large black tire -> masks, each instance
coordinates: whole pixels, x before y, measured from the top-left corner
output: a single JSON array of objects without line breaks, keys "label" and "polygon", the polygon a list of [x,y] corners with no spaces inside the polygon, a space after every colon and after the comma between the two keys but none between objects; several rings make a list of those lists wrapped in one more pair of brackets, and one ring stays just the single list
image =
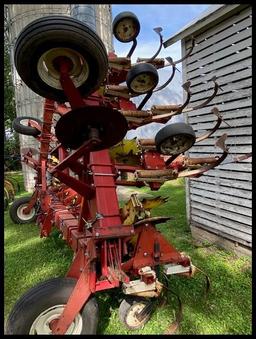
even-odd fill
[{"label": "large black tire", "polygon": [[141,310],[151,302],[146,299],[141,297],[133,296],[126,296],[122,301],[119,307],[119,318],[122,323],[128,328],[132,330],[135,330],[140,328],[144,326],[145,324],[149,319],[151,314],[147,314],[142,320],[135,320],[137,319],[132,316],[131,318],[131,314],[136,311],[136,308],[141,306]]},{"label": "large black tire", "polygon": [[8,209],[9,205],[9,196],[8,192],[4,187],[4,210],[6,211]]},{"label": "large black tire", "polygon": [[24,116],[20,117],[17,117],[13,120],[12,124],[13,128],[17,133],[30,136],[37,136],[42,133],[40,131],[34,127],[30,126],[26,126],[21,123],[22,120],[27,120],[29,119],[38,122],[41,126],[42,122],[40,119],[33,117]]},{"label": "large black tire", "polygon": [[131,92],[139,94],[144,94],[152,90],[157,86],[159,78],[157,70],[152,64],[144,63],[140,63],[142,64],[137,64],[135,65],[128,71],[126,79],[127,86]]},{"label": "large black tire", "polygon": [[10,206],[9,210],[9,214],[12,221],[16,224],[20,224],[31,223],[35,221],[37,216],[36,214],[36,210],[35,205],[32,209],[31,212],[27,215],[22,213],[22,210],[25,209],[29,202],[31,198],[32,197],[22,197],[15,200],[14,201]]},{"label": "large black tire", "polygon": [[[137,17],[134,13],[127,11],[118,14],[114,19],[112,25],[112,30],[115,37],[118,40],[125,43],[134,40],[138,35],[140,31],[140,23]],[[124,31],[120,31],[120,30],[120,29]]]},{"label": "large black tire", "polygon": [[[84,23],[71,17],[54,15],[40,18],[27,25],[20,34],[16,42],[15,49],[15,65],[21,78],[30,89],[41,96],[57,101],[63,102],[68,100],[60,84],[59,77],[60,73],[54,65],[54,59],[59,56],[67,57],[72,60],[73,66],[69,73],[75,85],[79,90],[82,96],[88,95],[98,89],[106,76],[108,68],[108,59],[106,49],[99,36],[89,27]],[[46,67],[45,64],[46,58],[50,64]]]},{"label": "large black tire", "polygon": [[[52,308],[51,312],[55,311],[54,315],[58,316],[58,310],[61,314],[61,309],[57,310],[57,305],[66,305],[68,299],[76,283],[76,280],[72,278],[52,278],[35,286],[25,293],[17,302],[14,306],[8,318],[6,325],[6,334],[14,335],[15,334],[47,334],[45,333],[33,333],[39,330],[38,323],[36,328],[36,319],[40,316],[42,320],[42,312],[45,312],[45,331],[51,330],[46,326],[47,318],[47,309],[50,318],[50,308]],[[98,322],[98,305],[94,296],[88,300],[78,316],[75,319],[71,327],[73,326],[73,331],[79,331],[77,334],[96,334]]]},{"label": "large black tire", "polygon": [[167,155],[175,155],[180,154],[186,151],[193,146],[194,142],[195,142],[196,138],[195,132],[191,126],[185,123],[174,123],[166,126],[159,130],[155,137],[155,142],[157,150],[159,153]]}]

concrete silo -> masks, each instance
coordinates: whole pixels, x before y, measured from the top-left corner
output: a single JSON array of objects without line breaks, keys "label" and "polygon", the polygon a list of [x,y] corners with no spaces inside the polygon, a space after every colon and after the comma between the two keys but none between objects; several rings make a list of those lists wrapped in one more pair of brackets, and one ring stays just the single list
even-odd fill
[{"label": "concrete silo", "polygon": [[[15,90],[16,112],[17,116],[28,116],[42,119],[44,98],[41,97],[28,88],[19,76],[15,68],[14,61],[14,48],[17,37],[23,28],[28,24],[38,18],[50,15],[63,15],[72,16],[88,24],[94,30],[98,33],[105,45],[108,51],[112,50],[113,43],[112,41],[111,24],[112,20],[111,9],[111,5],[93,5],[41,4],[28,4],[24,5],[12,4],[5,5],[7,31],[10,48],[10,52],[12,71],[12,76]],[[34,179],[35,173],[31,168],[22,163],[22,168],[24,176],[24,183],[26,191],[32,191],[34,186]],[[20,148],[29,147],[39,149],[39,143],[33,137],[20,134]]]},{"label": "concrete silo", "polygon": [[91,27],[101,38],[104,43],[106,48],[108,52],[113,50],[113,39],[111,27],[112,23],[112,16],[111,5],[107,4],[101,5],[88,4],[84,5],[80,4],[76,4],[74,5],[70,5],[70,15],[75,18],[85,23]]}]

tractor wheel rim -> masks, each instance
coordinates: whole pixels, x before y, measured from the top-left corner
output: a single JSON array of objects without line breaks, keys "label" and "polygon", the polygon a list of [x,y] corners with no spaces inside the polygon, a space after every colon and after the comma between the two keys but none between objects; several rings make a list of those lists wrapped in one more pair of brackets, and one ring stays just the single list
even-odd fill
[{"label": "tractor wheel rim", "polygon": [[135,328],[143,324],[144,323],[146,318],[145,317],[141,320],[138,320],[136,314],[140,313],[146,306],[145,303],[137,303],[133,305],[132,305],[129,310],[127,314],[126,319],[125,319],[128,326],[132,328]]},{"label": "tractor wheel rim", "polygon": [[129,41],[135,37],[137,31],[136,24],[132,18],[128,18],[121,20],[117,25],[115,31],[116,36],[117,35],[120,40],[124,42]]},{"label": "tractor wheel rim", "polygon": [[[50,307],[41,313],[39,315],[34,321],[30,329],[29,334],[30,335],[48,334],[52,334],[52,329],[51,331],[50,325],[51,321],[56,320],[62,313],[64,309],[65,305],[58,305]],[[65,334],[81,334],[83,325],[82,317],[79,312],[69,327]]]},{"label": "tractor wheel rim", "polygon": [[184,152],[190,148],[193,144],[195,139],[188,135],[177,135],[170,138],[166,139],[161,145],[160,147],[163,154],[179,154]]},{"label": "tractor wheel rim", "polygon": [[35,210],[36,209],[32,208],[29,214],[25,214],[24,211],[25,207],[26,209],[28,205],[27,204],[23,204],[19,206],[17,210],[17,215],[19,219],[24,220],[28,220],[32,218],[35,214]]},{"label": "tractor wheel rim", "polygon": [[87,62],[83,56],[78,52],[68,48],[54,48],[45,52],[39,59],[37,66],[37,70],[40,77],[42,81],[53,88],[57,89],[62,90],[62,87],[60,81],[60,73],[54,65],[54,60],[59,57],[65,57],[71,60],[72,64],[73,64],[71,70],[69,71],[69,75],[74,83],[75,87],[80,87],[87,79],[89,75],[89,67]]},{"label": "tractor wheel rim", "polygon": [[131,82],[130,86],[132,90],[136,93],[144,93],[148,92],[153,89],[156,85],[155,78],[149,74],[147,74],[143,73],[135,77]]}]

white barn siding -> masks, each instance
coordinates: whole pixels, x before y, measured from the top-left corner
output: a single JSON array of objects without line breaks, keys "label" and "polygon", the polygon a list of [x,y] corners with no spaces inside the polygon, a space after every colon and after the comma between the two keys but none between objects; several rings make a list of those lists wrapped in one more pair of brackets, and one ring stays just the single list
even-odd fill
[{"label": "white barn siding", "polygon": [[[201,103],[212,93],[213,83],[206,81],[217,75],[217,81],[222,89],[207,107],[188,113],[186,117],[187,122],[190,123],[198,136],[212,128],[216,120],[216,116],[211,113],[212,107],[217,106],[224,119],[231,127],[228,126],[223,122],[218,130],[210,138],[196,144],[189,150],[188,155],[192,157],[197,157],[213,155],[219,155],[223,152],[215,146],[215,142],[222,134],[227,133],[228,137],[226,143],[231,153],[224,162],[229,162],[233,156],[244,154],[252,151],[252,105],[251,101],[252,89],[252,25],[251,7],[242,8],[236,13],[219,21],[216,25],[207,25],[194,37],[197,43],[191,56],[183,62],[183,81],[191,81],[191,88],[192,96],[189,106],[195,106]],[[187,210],[188,218],[193,234],[193,228],[196,236],[200,236],[200,231],[207,239],[207,232],[217,239],[226,239],[233,242],[238,246],[250,249],[252,245],[252,169],[251,158],[239,163],[221,165],[207,172],[202,177],[186,180],[187,200]],[[182,54],[184,55],[191,45],[191,37],[182,39]]]}]

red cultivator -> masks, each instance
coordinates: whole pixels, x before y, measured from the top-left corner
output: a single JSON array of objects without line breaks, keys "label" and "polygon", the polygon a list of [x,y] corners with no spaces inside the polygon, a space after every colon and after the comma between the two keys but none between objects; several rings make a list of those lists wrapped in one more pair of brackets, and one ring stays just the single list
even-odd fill
[{"label": "red cultivator", "polygon": [[[39,19],[26,26],[16,41],[15,57],[16,67],[23,81],[38,94],[46,98],[42,121],[27,117],[20,117],[14,120],[14,129],[20,133],[34,136],[40,143],[40,150],[24,149],[23,161],[37,172],[34,193],[30,199],[21,198],[15,201],[10,210],[11,218],[18,223],[30,222],[36,219],[40,227],[40,237],[50,236],[53,226],[57,227],[68,244],[74,251],[74,258],[65,278],[51,279],[31,289],[14,306],[7,323],[7,334],[85,334],[96,333],[98,309],[94,293],[121,286],[125,297],[119,308],[120,319],[130,328],[136,329],[144,325],[149,318],[152,308],[151,300],[162,295],[164,285],[159,280],[157,267],[162,266],[165,274],[178,274],[192,276],[195,270],[189,257],[176,250],[157,229],[157,224],[167,221],[169,217],[151,217],[150,209],[165,202],[166,198],[145,199],[141,201],[133,194],[127,203],[120,209],[116,189],[117,185],[150,186],[152,190],[158,190],[165,181],[187,176],[198,177],[204,172],[220,164],[228,154],[224,143],[226,134],[219,139],[218,145],[223,151],[222,157],[190,158],[182,154],[195,144],[210,136],[223,121],[216,107],[213,112],[217,117],[217,123],[209,133],[197,137],[190,125],[180,123],[167,125],[158,132],[155,139],[123,140],[128,130],[153,122],[166,123],[172,116],[198,108],[187,108],[191,95],[188,82],[182,86],[187,93],[187,100],[182,105],[153,106],[151,110],[141,110],[154,91],[162,89],[170,83],[174,75],[177,63],[168,58],[172,71],[169,81],[158,88],[158,68],[165,67],[163,59],[155,59],[162,46],[161,28],[154,29],[160,38],[160,47],[152,58],[139,60],[135,65],[131,65],[131,56],[137,44],[136,39],[139,32],[139,21],[132,13],[126,12],[117,16],[113,23],[113,31],[117,39],[123,42],[134,42],[126,58],[119,58],[112,53],[107,56],[104,46],[98,36],[84,24],[70,17],[54,16]],[[136,106],[130,99],[141,94],[146,94],[140,105]],[[219,89],[214,77],[214,94],[200,106],[206,106]],[[26,119],[30,119],[26,126],[20,123]],[[127,86],[119,85],[126,81]]]}]

